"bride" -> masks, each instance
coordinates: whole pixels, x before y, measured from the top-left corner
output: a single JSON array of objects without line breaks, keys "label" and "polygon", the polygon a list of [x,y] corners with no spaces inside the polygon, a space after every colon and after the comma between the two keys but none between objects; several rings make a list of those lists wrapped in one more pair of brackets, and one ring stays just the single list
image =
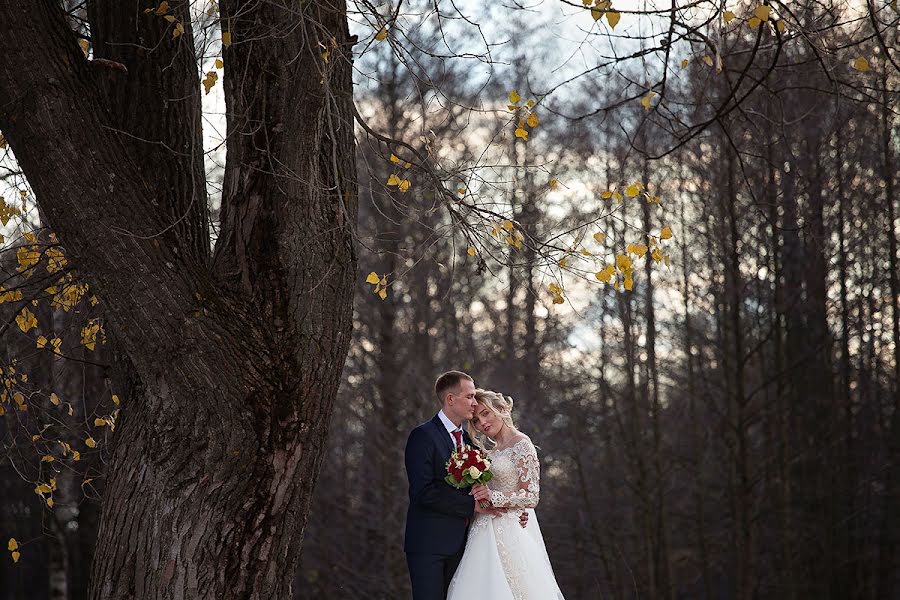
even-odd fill
[{"label": "bride", "polygon": [[[538,505],[540,467],[535,448],[530,439],[515,428],[511,416],[513,399],[495,392],[478,389],[475,396],[477,407],[469,425],[470,435],[480,447],[487,450],[493,476],[488,486],[474,486],[472,492],[476,498],[488,497],[496,512],[476,514],[470,527],[463,557],[449,585],[447,600],[470,600],[474,598],[488,598],[492,600],[565,600],[556,582],[533,508]],[[530,514],[526,529],[520,526],[518,515],[524,509]]]}]

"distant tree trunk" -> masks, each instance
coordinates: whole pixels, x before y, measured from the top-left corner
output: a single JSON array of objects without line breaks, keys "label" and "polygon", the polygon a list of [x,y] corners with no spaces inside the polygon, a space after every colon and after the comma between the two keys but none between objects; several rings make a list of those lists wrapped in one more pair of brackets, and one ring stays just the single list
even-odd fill
[{"label": "distant tree trunk", "polygon": [[[272,4],[239,5],[235,0],[220,2],[222,21],[233,42],[223,50],[228,129],[221,229],[212,263],[208,258],[209,234],[197,170],[201,154],[199,93],[187,4],[172,3],[173,16],[184,24],[185,34],[173,40],[171,24],[146,9],[151,2],[96,3],[93,10],[100,52],[111,52],[129,71],[86,60],[58,5],[48,2],[0,3],[0,21],[19,35],[0,38],[0,126],[35,192],[43,213],[81,274],[108,309],[109,321],[137,377],[121,409],[104,500],[104,511],[93,567],[93,599],[245,598],[289,598],[311,495],[319,472],[325,435],[350,337],[356,259],[352,237],[356,200],[349,35],[342,5],[315,4],[302,13]],[[122,88],[146,99],[122,105]],[[331,60],[324,66],[320,48],[331,47]],[[121,48],[137,36],[141,48]],[[160,155],[147,149],[154,145],[166,148]]]},{"label": "distant tree trunk", "polygon": [[887,442],[885,472],[885,486],[877,569],[877,597],[887,597],[897,588],[897,558],[900,545],[900,518],[897,514],[900,503],[900,435],[900,283],[898,279],[898,272],[895,199],[894,194],[894,174],[897,166],[892,162],[891,151],[893,140],[891,101],[887,89],[888,82],[885,75],[881,83],[884,90],[881,106],[882,177],[885,187],[885,200],[887,216],[888,258],[888,274],[893,354],[893,368],[890,406],[887,412],[891,415],[886,428],[885,438]]}]

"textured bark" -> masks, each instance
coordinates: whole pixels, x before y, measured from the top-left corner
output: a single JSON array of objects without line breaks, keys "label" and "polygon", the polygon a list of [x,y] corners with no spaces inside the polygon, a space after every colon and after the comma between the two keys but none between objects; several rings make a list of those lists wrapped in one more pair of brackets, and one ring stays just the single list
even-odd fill
[{"label": "textured bark", "polygon": [[[311,494],[318,474],[327,425],[349,341],[355,256],[351,231],[356,213],[349,37],[343,5],[309,4],[300,11],[275,3],[221,2],[224,27],[232,32],[233,44],[224,50],[226,99],[229,107],[228,144],[222,227],[213,263],[208,260],[198,89],[190,33],[173,39],[164,19],[143,12],[146,2],[92,3],[98,55],[126,64],[128,72],[86,60],[55,2],[17,3],[0,1],[0,22],[17,34],[0,36],[0,126],[35,192],[41,209],[79,270],[104,303],[115,338],[129,359],[127,396],[119,419],[92,576],[93,598],[289,598]],[[187,20],[185,3],[170,2],[173,14]],[[332,50],[325,65],[320,43]]]}]

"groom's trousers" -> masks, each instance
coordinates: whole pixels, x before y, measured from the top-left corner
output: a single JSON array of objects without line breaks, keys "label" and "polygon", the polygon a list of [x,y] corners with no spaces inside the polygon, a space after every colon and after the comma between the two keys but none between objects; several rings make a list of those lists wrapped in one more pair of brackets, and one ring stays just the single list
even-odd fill
[{"label": "groom's trousers", "polygon": [[461,560],[464,549],[464,545],[457,554],[450,556],[416,553],[407,553],[407,560],[411,579],[413,600],[445,600],[450,582]]}]

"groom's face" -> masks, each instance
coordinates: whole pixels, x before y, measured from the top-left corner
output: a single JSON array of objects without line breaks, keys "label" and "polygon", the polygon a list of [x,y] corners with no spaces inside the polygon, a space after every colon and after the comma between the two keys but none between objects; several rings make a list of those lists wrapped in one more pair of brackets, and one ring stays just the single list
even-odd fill
[{"label": "groom's face", "polygon": [[466,379],[462,379],[459,384],[457,390],[452,393],[452,403],[454,411],[457,417],[462,420],[468,420],[472,418],[477,404],[475,397],[476,388],[474,382]]}]

